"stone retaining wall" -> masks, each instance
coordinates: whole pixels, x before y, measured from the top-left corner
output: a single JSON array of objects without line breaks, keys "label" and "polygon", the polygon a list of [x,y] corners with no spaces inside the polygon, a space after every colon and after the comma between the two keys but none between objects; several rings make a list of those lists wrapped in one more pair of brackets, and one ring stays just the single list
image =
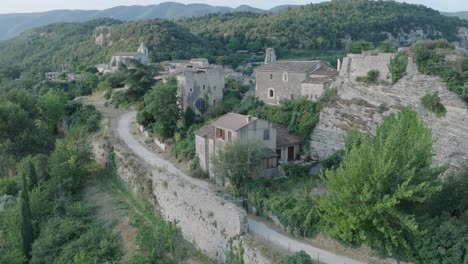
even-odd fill
[{"label": "stone retaining wall", "polygon": [[[248,230],[248,223],[245,211],[211,192],[191,184],[169,173],[164,169],[152,170],[140,161],[134,155],[118,145],[113,144],[113,148],[110,148],[111,144],[105,140],[101,139],[93,142],[93,150],[98,162],[105,162],[107,156],[104,152],[113,150],[117,168],[117,174],[127,185],[129,189],[138,199],[149,200],[167,221],[175,222],[186,240],[192,243],[205,254],[220,262],[224,262],[229,239],[243,240]],[[272,263],[257,250],[245,244],[244,248],[245,252],[244,257],[246,263]]]}]

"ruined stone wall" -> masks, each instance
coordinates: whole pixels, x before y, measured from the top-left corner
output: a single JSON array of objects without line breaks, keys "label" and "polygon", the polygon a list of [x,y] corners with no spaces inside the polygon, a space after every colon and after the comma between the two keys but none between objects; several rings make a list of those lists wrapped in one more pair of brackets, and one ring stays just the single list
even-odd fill
[{"label": "ruined stone wall", "polygon": [[379,80],[389,80],[389,70],[388,66],[390,62],[394,55],[393,53],[386,53],[372,54],[368,52],[364,52],[363,54],[349,54],[343,59],[343,63],[340,72],[340,76],[354,80],[358,77],[365,76],[371,70],[375,70],[379,71]]},{"label": "ruined stone wall", "polygon": [[[111,144],[107,141],[101,139],[93,142],[93,149],[96,157],[99,157],[98,162],[105,163],[108,157],[105,153],[113,150],[117,168],[117,174],[126,184],[135,197],[141,200],[148,200],[167,221],[175,222],[186,240],[192,243],[205,254],[220,262],[224,262],[228,243],[231,238],[242,240],[248,230],[248,225],[246,212],[232,203],[226,201],[212,192],[201,188],[170,174],[164,169],[152,170],[140,161],[133,154],[116,144]],[[269,263],[256,248],[246,246],[245,263]]]},{"label": "ruined stone wall", "polygon": [[[448,90],[446,85],[439,78],[430,76],[420,75],[414,63],[410,57],[407,69],[407,76],[394,85],[367,85],[355,82],[353,78],[340,77],[334,84],[338,89],[337,99],[327,107],[322,110],[319,123],[311,135],[311,151],[322,159],[326,158],[338,150],[344,148],[344,137],[348,129],[354,128],[364,131],[374,132],[378,125],[386,115],[397,112],[404,106],[412,106],[432,131],[434,156],[433,160],[436,165],[448,163],[452,169],[458,170],[468,163],[468,105],[460,99],[458,95]],[[423,107],[420,100],[425,95],[437,91],[442,103],[448,109],[444,117],[437,117],[434,113],[430,112]]]}]

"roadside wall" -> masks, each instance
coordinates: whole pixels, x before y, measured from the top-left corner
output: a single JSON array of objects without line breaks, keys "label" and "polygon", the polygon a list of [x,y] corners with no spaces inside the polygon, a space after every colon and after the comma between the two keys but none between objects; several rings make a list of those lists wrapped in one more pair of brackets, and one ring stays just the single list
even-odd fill
[{"label": "roadside wall", "polygon": [[[247,216],[244,210],[228,202],[209,191],[193,185],[169,173],[164,168],[152,170],[136,158],[133,154],[116,144],[111,148],[109,142],[101,139],[93,143],[93,150],[98,162],[105,163],[105,153],[113,150],[117,168],[117,174],[127,185],[130,191],[139,199],[148,200],[167,221],[175,222],[186,240],[190,242],[207,255],[220,262],[224,262],[228,243],[231,238],[242,240],[244,235],[248,232]],[[244,263],[271,263],[256,249],[245,245]]]}]

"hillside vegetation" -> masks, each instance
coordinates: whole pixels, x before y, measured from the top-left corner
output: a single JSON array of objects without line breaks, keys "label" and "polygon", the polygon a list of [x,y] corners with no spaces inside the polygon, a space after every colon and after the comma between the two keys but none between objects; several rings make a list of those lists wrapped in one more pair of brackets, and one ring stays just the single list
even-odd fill
[{"label": "hillside vegetation", "polygon": [[[202,39],[190,33],[187,29],[167,20],[151,20],[135,21],[124,23],[109,19],[101,19],[85,23],[57,23],[35,29],[27,32],[16,38],[0,43],[0,63],[6,66],[4,71],[8,71],[12,74],[11,78],[17,78],[20,71],[26,70],[35,73],[42,73],[46,71],[58,70],[63,64],[71,71],[81,71],[100,63],[105,63],[109,62],[111,54],[118,51],[136,51],[141,41],[145,42],[150,51],[151,61],[169,60],[179,58],[190,58],[196,56],[205,56],[210,54],[209,44]],[[96,42],[96,37],[103,33],[104,37],[102,42]],[[96,30],[97,26],[101,29]]]},{"label": "hillside vegetation", "polygon": [[266,46],[282,47],[284,49],[298,48],[303,49],[344,49],[343,39],[362,39],[376,43],[380,42],[388,38],[387,33],[398,39],[400,33],[402,38],[394,44],[407,45],[413,40],[404,35],[419,29],[424,31],[427,38],[444,38],[450,41],[458,41],[457,28],[461,26],[468,27],[468,21],[441,15],[438,11],[419,5],[404,4],[391,1],[347,0],[343,1],[334,1],[291,8],[272,14],[237,13],[231,14],[213,14],[201,17],[190,18],[179,21],[179,23],[215,43],[219,47],[225,46],[232,49],[246,49],[257,52]]}]

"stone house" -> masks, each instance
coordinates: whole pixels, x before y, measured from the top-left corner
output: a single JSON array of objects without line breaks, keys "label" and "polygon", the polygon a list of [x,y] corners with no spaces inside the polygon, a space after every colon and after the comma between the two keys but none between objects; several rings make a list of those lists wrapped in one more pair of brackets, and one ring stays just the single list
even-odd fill
[{"label": "stone house", "polygon": [[179,96],[181,100],[182,107],[184,111],[189,107],[193,109],[196,113],[200,113],[208,107],[213,107],[222,100],[225,82],[224,70],[220,67],[209,65],[207,59],[193,59],[189,61],[177,61],[164,63],[166,66],[166,72],[162,75],[155,78],[158,79],[167,79],[172,77],[177,79]]},{"label": "stone house", "polygon": [[126,65],[126,62],[131,59],[136,60],[143,64],[149,64],[148,49],[142,41],[137,51],[138,52],[117,52],[112,55],[111,60],[109,64],[100,64],[96,66],[97,70],[102,73],[114,72],[118,70],[123,66]]},{"label": "stone house", "polygon": [[288,99],[293,99],[302,96],[307,98],[315,102],[331,84],[338,71],[326,62],[318,60],[308,61],[295,61],[277,60],[274,49],[269,48],[266,52],[265,64],[255,68],[256,84],[255,93],[258,98],[268,104],[275,105],[280,104],[281,100]]},{"label": "stone house", "polygon": [[201,169],[212,177],[210,173],[212,169],[211,161],[214,155],[226,144],[238,141],[245,142],[258,142],[264,146],[262,153],[262,163],[259,167],[259,175],[263,177],[272,177],[280,175],[281,171],[280,164],[295,160],[299,153],[300,147],[300,142],[297,137],[288,133],[287,129],[267,121],[250,116],[243,115],[235,113],[228,113],[207,126],[195,131],[196,152],[200,165]]}]

